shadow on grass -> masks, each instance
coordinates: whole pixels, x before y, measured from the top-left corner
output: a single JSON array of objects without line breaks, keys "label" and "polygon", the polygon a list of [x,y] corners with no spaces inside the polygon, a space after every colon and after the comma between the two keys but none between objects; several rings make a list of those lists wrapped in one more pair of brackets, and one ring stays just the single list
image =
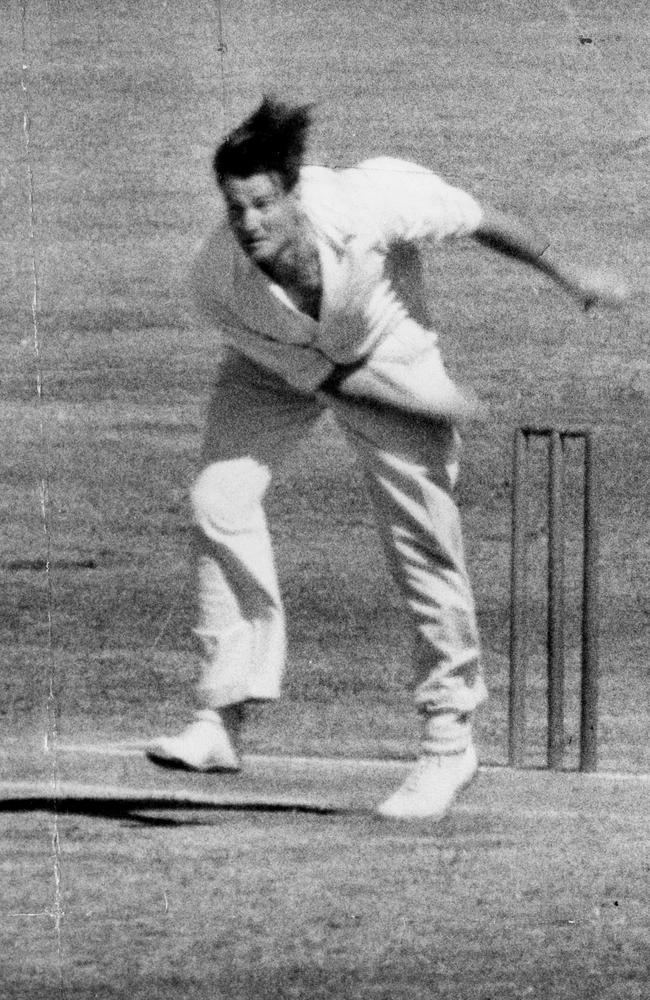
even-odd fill
[{"label": "shadow on grass", "polygon": [[[29,796],[9,796],[0,800],[0,813],[18,813],[47,812],[59,815],[76,815],[113,820],[127,820],[154,826],[200,825],[209,822],[213,815],[220,812],[237,813],[284,813],[292,815],[303,815],[326,816],[351,813],[356,811],[325,804],[301,802],[254,801],[232,802],[170,800],[168,796],[144,795],[137,797],[94,794],[66,796],[62,798],[39,793]],[[180,813],[180,816],[158,815],[148,815],[153,812]]]}]

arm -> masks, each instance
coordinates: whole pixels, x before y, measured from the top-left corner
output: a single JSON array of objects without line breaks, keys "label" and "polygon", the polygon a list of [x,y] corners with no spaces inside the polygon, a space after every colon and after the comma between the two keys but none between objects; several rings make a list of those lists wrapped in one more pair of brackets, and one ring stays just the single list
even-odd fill
[{"label": "arm", "polygon": [[621,305],[628,295],[628,291],[624,283],[614,275],[605,272],[583,271],[563,260],[560,254],[553,248],[549,239],[513,218],[490,208],[484,208],[482,220],[473,235],[478,242],[507,256],[527,264],[548,276],[581,302],[586,310],[595,305],[616,307]]},{"label": "arm", "polygon": [[401,243],[439,242],[451,238],[463,237],[474,233],[483,216],[482,207],[470,194],[448,183],[431,171],[417,164],[389,157],[379,157],[362,163],[343,172],[342,177],[349,202],[355,215],[365,216],[367,228],[376,234],[385,249],[396,242]]}]

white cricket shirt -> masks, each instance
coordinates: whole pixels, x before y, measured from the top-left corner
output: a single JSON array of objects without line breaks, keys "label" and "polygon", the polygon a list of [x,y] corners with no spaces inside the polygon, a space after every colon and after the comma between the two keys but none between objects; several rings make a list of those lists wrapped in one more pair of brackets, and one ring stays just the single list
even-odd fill
[{"label": "white cricket shirt", "polygon": [[[315,235],[320,255],[323,287],[319,321],[299,311],[280,287],[274,284],[241,250],[225,220],[214,230],[198,256],[193,273],[193,283],[199,308],[227,343],[302,391],[315,391],[337,364],[347,364],[380,350],[384,356],[398,355],[416,341],[421,351],[425,310],[418,245],[474,233],[483,218],[482,208],[470,195],[450,185],[428,170],[410,162],[386,157],[366,161],[355,167],[341,170],[310,166],[301,169],[298,199]],[[359,285],[375,289],[369,300],[365,293],[356,300],[349,290]],[[437,352],[435,332],[426,330],[426,339]]]}]

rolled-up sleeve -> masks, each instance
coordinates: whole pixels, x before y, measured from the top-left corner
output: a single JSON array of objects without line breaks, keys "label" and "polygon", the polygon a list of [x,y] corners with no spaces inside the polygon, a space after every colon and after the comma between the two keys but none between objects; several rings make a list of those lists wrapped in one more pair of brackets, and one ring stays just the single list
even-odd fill
[{"label": "rolled-up sleeve", "polygon": [[483,211],[479,203],[468,193],[449,184],[430,170],[411,162],[389,157],[381,157],[364,161],[357,166],[346,171],[347,178],[358,204],[374,221],[374,226],[387,244],[398,241],[413,242],[436,241],[473,234],[483,220]]}]

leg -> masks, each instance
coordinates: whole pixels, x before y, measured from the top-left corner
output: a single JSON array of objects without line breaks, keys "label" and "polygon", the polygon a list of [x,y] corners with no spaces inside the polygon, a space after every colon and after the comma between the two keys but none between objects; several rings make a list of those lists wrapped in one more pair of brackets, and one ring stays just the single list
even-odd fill
[{"label": "leg", "polygon": [[276,575],[272,548],[262,503],[270,478],[268,470],[249,457],[209,463],[199,476],[192,491],[192,505],[194,514],[199,606],[199,622],[195,631],[204,649],[203,672],[199,687],[200,699],[212,709],[247,701],[274,699],[279,696],[285,653],[284,615]]},{"label": "leg", "polygon": [[159,740],[148,752],[156,762],[202,769],[221,769],[219,762],[228,762],[228,770],[238,766],[234,746],[245,702],[278,699],[285,658],[285,625],[270,537],[262,504],[273,471],[286,458],[323,410],[312,397],[301,395],[237,354],[224,364],[211,399],[203,455],[203,468],[192,489],[199,597],[199,622],[196,630],[204,649],[203,668],[198,694],[204,707],[192,729],[179,737]]},{"label": "leg", "polygon": [[[487,697],[481,671],[479,642],[472,594],[465,564],[459,515],[452,493],[458,470],[459,437],[451,425],[380,407],[337,399],[334,404],[336,415],[363,462],[382,538],[391,569],[415,628],[415,701],[421,717],[423,758],[430,764],[435,757],[437,770],[442,756],[444,767],[458,773],[464,781],[477,769],[471,741],[471,719],[473,711]],[[446,793],[427,815],[446,810]],[[437,773],[438,786],[447,785],[446,777]]]}]

